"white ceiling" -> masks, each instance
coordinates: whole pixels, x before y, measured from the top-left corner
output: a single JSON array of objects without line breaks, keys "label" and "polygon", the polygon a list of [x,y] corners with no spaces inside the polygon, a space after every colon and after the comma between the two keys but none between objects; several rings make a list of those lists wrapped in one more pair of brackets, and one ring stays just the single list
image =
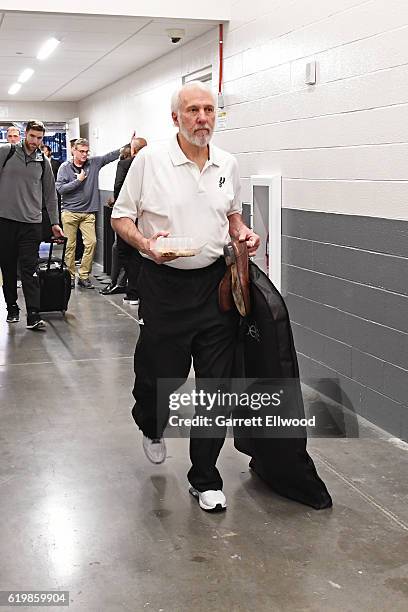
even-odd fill
[{"label": "white ceiling", "polygon": [[[14,101],[77,101],[106,86],[176,48],[166,33],[167,28],[183,28],[187,34],[177,46],[182,45],[203,34],[216,26],[218,22],[211,20],[150,19],[146,17],[128,17],[52,14],[0,12],[0,99],[4,100],[12,98],[6,92],[24,68],[31,67],[36,71],[33,77],[12,97]],[[62,42],[48,60],[40,61],[35,57],[43,42],[52,35]]]}]

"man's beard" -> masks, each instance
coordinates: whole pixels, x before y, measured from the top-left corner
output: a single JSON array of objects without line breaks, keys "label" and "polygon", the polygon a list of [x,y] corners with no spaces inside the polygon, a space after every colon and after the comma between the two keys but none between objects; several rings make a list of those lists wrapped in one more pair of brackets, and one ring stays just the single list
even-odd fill
[{"label": "man's beard", "polygon": [[208,145],[212,137],[213,133],[213,129],[207,124],[203,126],[199,129],[207,129],[209,132],[201,135],[194,134],[190,134],[185,128],[183,124],[181,119],[179,117],[179,128],[180,132],[187,141],[191,144],[199,147],[203,147]]}]

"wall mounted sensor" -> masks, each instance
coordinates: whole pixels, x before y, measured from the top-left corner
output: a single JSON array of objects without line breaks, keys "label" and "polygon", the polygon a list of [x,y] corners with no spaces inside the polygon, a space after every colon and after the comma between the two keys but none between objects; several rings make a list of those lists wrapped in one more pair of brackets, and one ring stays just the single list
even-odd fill
[{"label": "wall mounted sensor", "polygon": [[313,61],[306,64],[306,66],[305,83],[309,85],[315,85],[316,83],[316,61]]}]

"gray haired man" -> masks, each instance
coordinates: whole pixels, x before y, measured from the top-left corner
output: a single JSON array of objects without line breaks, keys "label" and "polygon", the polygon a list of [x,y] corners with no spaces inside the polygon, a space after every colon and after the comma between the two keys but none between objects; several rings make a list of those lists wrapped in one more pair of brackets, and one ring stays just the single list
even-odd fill
[{"label": "gray haired man", "polygon": [[71,275],[71,286],[75,287],[75,253],[78,228],[83,236],[84,250],[79,270],[78,286],[87,289],[94,289],[93,285],[89,278],[91,273],[96,245],[95,216],[100,207],[100,202],[98,184],[98,177],[100,169],[107,164],[117,160],[119,156],[120,149],[116,149],[102,156],[96,156],[88,159],[89,151],[89,144],[86,139],[80,138],[72,144],[72,161],[66,161],[59,167],[56,183],[57,189],[62,198],[62,220],[64,231],[68,240],[65,261]]},{"label": "gray haired man", "polygon": [[[141,289],[139,314],[144,320],[135,354],[134,420],[144,434],[143,446],[148,459],[154,463],[162,463],[167,455],[163,435],[168,416],[168,406],[158,405],[156,388],[158,379],[187,379],[192,360],[196,376],[201,379],[230,378],[238,319],[236,312],[221,313],[218,306],[218,285],[225,272],[223,248],[231,236],[247,243],[250,255],[256,252],[260,238],[246,227],[241,217],[240,188],[237,162],[232,155],[210,144],[215,122],[215,101],[213,93],[201,82],[192,82],[177,90],[172,99],[172,119],[179,132],[164,146],[144,147],[133,161],[112,213],[112,225],[122,238],[141,252],[143,260],[138,281]],[[190,455],[192,466],[188,474],[192,493],[203,510],[214,512],[226,509],[226,500],[222,490],[223,481],[215,465],[225,438],[195,437],[192,430],[190,442]],[[193,236],[198,243],[205,244],[200,253],[190,257],[172,257],[161,255],[156,244],[158,237],[179,234]]]}]

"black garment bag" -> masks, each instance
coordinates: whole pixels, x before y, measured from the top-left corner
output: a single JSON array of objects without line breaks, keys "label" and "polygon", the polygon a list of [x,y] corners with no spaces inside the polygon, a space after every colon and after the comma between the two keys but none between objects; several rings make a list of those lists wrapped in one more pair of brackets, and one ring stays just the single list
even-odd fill
[{"label": "black garment bag", "polygon": [[[291,416],[300,419],[305,418],[298,366],[288,312],[283,299],[268,277],[251,261],[249,268],[250,283],[251,313],[241,320],[240,338],[238,342],[235,369],[235,377],[255,380],[251,390],[263,391],[263,381],[280,380],[290,402],[284,403],[284,416]],[[318,475],[314,464],[306,449],[307,442],[305,429],[297,428],[295,433],[277,427],[271,436],[259,437],[259,433],[253,429],[253,435],[248,435],[248,428],[234,428],[234,445],[241,452],[251,456],[249,467],[275,491],[281,495],[318,509],[326,508],[332,506],[332,500],[324,483]]]}]

